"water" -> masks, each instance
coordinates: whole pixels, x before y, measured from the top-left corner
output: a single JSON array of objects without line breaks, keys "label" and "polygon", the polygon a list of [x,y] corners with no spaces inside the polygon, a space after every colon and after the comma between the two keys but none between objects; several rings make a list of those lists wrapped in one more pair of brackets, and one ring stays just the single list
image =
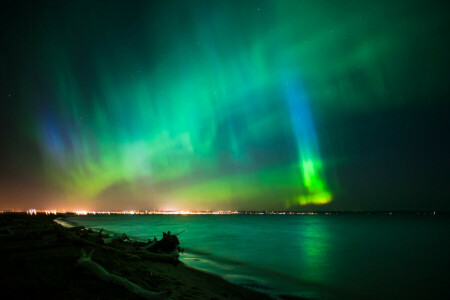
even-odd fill
[{"label": "water", "polygon": [[441,216],[387,215],[189,215],[97,215],[72,217],[68,220],[88,227],[101,228],[116,232],[124,232],[131,236],[144,239],[162,236],[163,231],[179,232],[186,230],[179,237],[186,252],[181,258],[187,264],[222,276],[229,281],[243,285],[274,295],[289,294],[312,298],[329,299],[341,298],[350,299],[372,298],[377,299],[450,299],[450,289],[447,283],[450,278],[450,218]]}]

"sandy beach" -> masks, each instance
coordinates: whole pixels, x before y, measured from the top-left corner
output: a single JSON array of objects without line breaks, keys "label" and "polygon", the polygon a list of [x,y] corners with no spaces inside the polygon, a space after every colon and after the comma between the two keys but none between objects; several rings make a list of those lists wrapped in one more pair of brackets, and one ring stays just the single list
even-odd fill
[{"label": "sandy beach", "polygon": [[217,276],[194,269],[181,262],[174,263],[148,259],[144,259],[137,255],[133,255],[122,249],[117,249],[77,237],[68,229],[54,222],[55,218],[60,216],[35,215],[31,216],[24,214],[0,214],[0,227],[2,231],[0,238],[0,289],[3,295],[8,295],[17,299],[24,297],[62,299],[140,299],[140,297],[130,292],[126,289],[110,282],[100,280],[95,274],[86,269],[77,267],[77,262],[82,255],[82,251],[92,252],[92,260],[112,274],[120,276],[147,290],[162,293],[162,298],[179,299],[271,299],[267,295],[232,284]]}]

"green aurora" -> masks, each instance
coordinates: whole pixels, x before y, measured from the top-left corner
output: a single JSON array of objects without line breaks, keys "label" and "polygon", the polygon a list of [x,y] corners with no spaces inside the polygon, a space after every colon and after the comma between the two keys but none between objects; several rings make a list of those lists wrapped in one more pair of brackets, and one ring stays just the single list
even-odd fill
[{"label": "green aurora", "polygon": [[[65,1],[45,6],[43,13],[30,21],[33,43],[28,55],[30,62],[20,81],[20,96],[32,103],[27,113],[27,135],[38,144],[42,155],[41,170],[45,181],[78,201],[79,208],[120,202],[126,208],[198,209],[287,209],[305,205],[330,203],[340,189],[334,170],[335,165],[349,158],[332,156],[332,151],[322,151],[327,136],[324,124],[339,117],[386,111],[410,105],[414,91],[410,87],[413,74],[406,80],[397,80],[409,71],[407,54],[422,37],[433,43],[431,34],[443,26],[446,17],[435,9],[426,9],[409,1],[348,1],[332,3],[323,1],[148,1],[138,2],[113,1],[93,2]],[[435,76],[424,76],[421,82],[428,92],[435,91],[440,82]]]}]

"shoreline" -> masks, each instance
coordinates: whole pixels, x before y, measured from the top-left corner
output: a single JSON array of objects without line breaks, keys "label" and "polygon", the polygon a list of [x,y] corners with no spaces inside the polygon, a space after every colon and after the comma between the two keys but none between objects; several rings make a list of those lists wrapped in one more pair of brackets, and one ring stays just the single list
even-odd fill
[{"label": "shoreline", "polygon": [[[82,249],[93,252],[92,259],[110,273],[125,278],[141,287],[150,291],[161,292],[172,299],[239,299],[243,298],[256,299],[271,299],[266,295],[234,285],[217,276],[196,270],[180,262],[175,266],[168,262],[149,260],[127,257],[126,253],[117,252],[91,243],[87,243],[65,234],[69,230],[53,220],[62,216],[48,216],[42,215],[32,216],[16,214],[1,216],[1,226],[10,228],[14,234],[9,237],[2,237],[2,242],[0,248],[3,262],[11,272],[2,280],[2,290],[11,295],[25,296],[30,295],[88,299],[100,297],[101,298],[142,299],[123,288],[107,282],[103,282],[88,272],[76,268],[77,262],[81,256]],[[29,269],[17,273],[13,262],[17,260],[22,252],[26,252],[27,257],[21,261],[22,269]],[[96,289],[88,288],[76,288],[85,285],[94,285]],[[77,283],[66,291],[63,287],[66,283],[70,286]],[[37,280],[40,286],[35,286]]]},{"label": "shoreline", "polygon": [[[63,227],[62,222],[67,224],[74,225],[66,220],[64,215],[37,215],[31,216],[24,214],[2,214],[0,218],[0,227],[10,229],[12,234],[8,236],[1,236],[0,261],[7,271],[0,278],[0,288],[5,292],[11,295],[22,296],[70,298],[87,299],[98,298],[143,299],[120,286],[100,280],[85,270],[76,269],[77,263],[80,259],[82,251],[93,251],[92,260],[114,276],[119,276],[149,291],[162,293],[162,299],[272,299],[269,295],[234,284],[217,275],[194,268],[180,261],[176,264],[152,259],[144,259],[131,255],[127,251],[117,250],[75,237],[69,233],[70,229]],[[279,299],[303,299],[298,297],[280,295]],[[60,217],[61,222],[56,221]]]},{"label": "shoreline", "polygon": [[[265,290],[271,290],[273,287],[262,285],[256,283],[252,284],[241,284],[234,282],[230,281],[225,278],[219,273],[215,273],[207,269],[194,266],[196,265],[191,265],[180,256],[179,261],[187,267],[203,273],[208,274],[212,276],[216,276],[234,285],[245,288],[249,290],[264,294],[272,299],[307,299],[298,296],[292,295],[273,293],[266,292]],[[54,219],[53,221],[66,228],[74,228],[72,227],[82,226],[95,232],[97,232],[101,229],[94,227],[87,227],[74,221],[68,220],[69,217],[77,217],[75,216],[62,216]],[[190,250],[183,252],[189,255],[194,255],[198,256],[196,259],[207,261],[202,255],[201,253],[194,253]],[[109,234],[118,236],[123,233],[109,230],[102,230]],[[135,240],[140,241],[145,241],[144,239],[128,235],[127,236]]]}]

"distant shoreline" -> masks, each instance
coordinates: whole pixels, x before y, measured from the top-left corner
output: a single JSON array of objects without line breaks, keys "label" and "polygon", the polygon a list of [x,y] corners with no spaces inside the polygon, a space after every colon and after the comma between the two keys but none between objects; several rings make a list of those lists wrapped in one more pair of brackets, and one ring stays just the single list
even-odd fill
[{"label": "distant shoreline", "polygon": [[30,209],[25,211],[7,210],[0,210],[0,214],[22,214],[37,215],[35,214],[51,215],[63,217],[86,215],[443,215],[450,216],[450,211],[441,211],[437,210],[429,211],[362,211],[357,210],[353,211],[349,210],[313,211],[270,211],[266,210],[258,211],[166,211],[144,210],[122,210],[100,211],[73,211],[43,210]]}]

